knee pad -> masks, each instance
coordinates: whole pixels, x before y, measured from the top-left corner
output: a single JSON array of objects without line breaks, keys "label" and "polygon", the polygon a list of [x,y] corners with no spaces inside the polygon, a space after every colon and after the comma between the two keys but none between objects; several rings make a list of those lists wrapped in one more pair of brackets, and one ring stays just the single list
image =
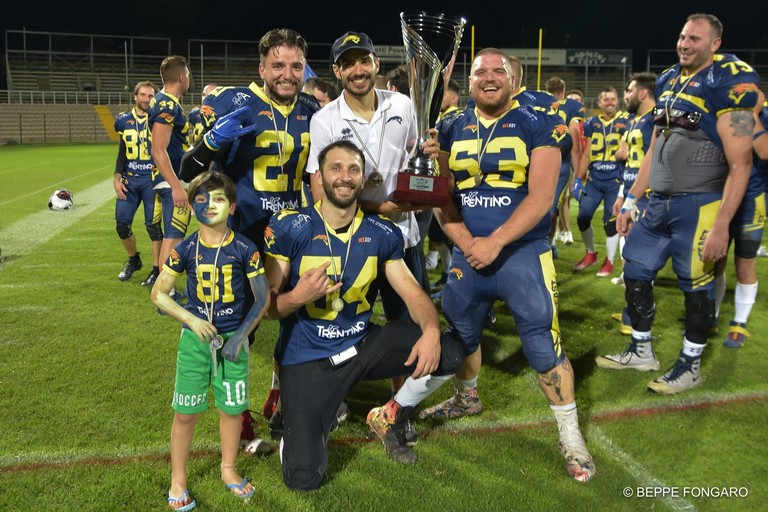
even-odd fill
[{"label": "knee pad", "polygon": [[133,234],[131,227],[131,225],[127,224],[117,221],[116,224],[116,230],[118,235],[121,240],[125,240],[131,237]]},{"label": "knee pad", "polygon": [[578,216],[577,219],[577,223],[580,231],[585,231],[590,228],[591,222],[591,218],[582,216]]},{"label": "knee pad", "polygon": [[706,344],[707,335],[714,316],[714,300],[707,291],[698,291],[696,292],[684,292],[685,300],[685,336],[689,341],[699,344]]},{"label": "knee pad", "polygon": [[146,225],[146,229],[149,237],[151,241],[161,241],[163,238],[162,231],[160,223]]},{"label": "knee pad", "polygon": [[611,237],[619,233],[616,228],[616,217],[612,217],[604,223],[604,227],[605,231],[607,237]]},{"label": "knee pad", "polygon": [[627,304],[627,311],[632,321],[633,326],[636,330],[645,332],[650,331],[655,315],[655,303],[653,293],[653,287],[652,282],[631,280],[625,278],[625,297]]}]

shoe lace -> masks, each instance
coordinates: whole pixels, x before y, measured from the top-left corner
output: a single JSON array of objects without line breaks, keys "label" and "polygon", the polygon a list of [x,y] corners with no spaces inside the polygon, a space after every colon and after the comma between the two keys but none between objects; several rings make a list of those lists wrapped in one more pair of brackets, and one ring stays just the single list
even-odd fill
[{"label": "shoe lace", "polygon": [[684,373],[692,371],[692,364],[680,358],[669,372],[664,378],[668,382],[677,381]]}]

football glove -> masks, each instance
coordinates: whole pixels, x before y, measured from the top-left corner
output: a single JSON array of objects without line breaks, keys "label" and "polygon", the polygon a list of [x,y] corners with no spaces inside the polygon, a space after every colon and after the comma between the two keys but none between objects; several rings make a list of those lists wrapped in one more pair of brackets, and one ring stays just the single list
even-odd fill
[{"label": "football glove", "polygon": [[205,141],[212,149],[217,150],[224,144],[231,142],[257,129],[256,125],[243,126],[242,124],[247,118],[251,110],[250,106],[244,106],[218,119],[211,130],[205,134]]},{"label": "football glove", "polygon": [[578,178],[575,178],[573,188],[573,198],[580,202],[584,193],[585,189],[582,179]]}]

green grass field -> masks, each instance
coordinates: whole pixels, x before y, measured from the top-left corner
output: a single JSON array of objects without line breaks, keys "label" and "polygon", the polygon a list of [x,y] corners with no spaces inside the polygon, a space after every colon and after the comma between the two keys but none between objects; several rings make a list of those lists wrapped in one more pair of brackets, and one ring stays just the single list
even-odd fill
[{"label": "green grass field", "polygon": [[[764,290],[760,292],[748,326],[752,336],[743,350],[726,349],[721,345],[727,326],[711,339],[703,362],[704,385],[681,396],[661,397],[646,392],[645,384],[660,373],[612,372],[596,369],[594,356],[620,350],[626,343],[610,315],[623,305],[623,290],[589,271],[576,275],[569,269],[584,253],[579,239],[570,247],[559,246],[559,304],[564,346],[574,366],[582,428],[599,470],[587,485],[568,478],[558,447],[555,425],[532,370],[527,365],[512,321],[500,302],[496,306],[498,321],[483,339],[484,366],[478,386],[486,409],[481,416],[449,422],[417,422],[419,463],[408,468],[391,462],[363,422],[368,409],[389,399],[389,382],[362,383],[349,397],[350,419],[331,436],[327,484],[315,493],[295,493],[283,487],[277,454],[262,458],[241,455],[238,467],[256,485],[256,495],[246,504],[229,495],[219,478],[217,414],[209,410],[198,425],[189,468],[189,486],[201,511],[250,510],[289,511],[369,510],[373,511],[644,510],[768,510],[766,427],[768,384],[766,377],[768,311]],[[55,510],[165,510],[170,475],[169,442],[178,322],[158,315],[140,282],[148,271],[149,248],[140,215],[133,224],[146,265],[129,283],[115,279],[126,258],[114,230],[114,194],[111,183],[116,148],[111,145],[1,147],[0,232],[0,326],[0,511]],[[674,361],[681,345],[682,296],[669,269],[662,271],[657,288],[656,350],[664,370]],[[277,331],[277,323],[267,320],[259,329],[251,360],[251,408],[260,410],[270,379],[270,357]],[[56,187],[74,192],[75,209],[62,212],[47,211],[47,199]],[[720,315],[725,326],[733,312],[733,266],[728,269],[729,290]],[[604,234],[596,219],[595,230],[602,259]],[[450,395],[446,385],[428,401],[432,404]],[[768,283],[765,259],[758,262],[760,281]],[[722,497],[724,490],[742,496]]]}]

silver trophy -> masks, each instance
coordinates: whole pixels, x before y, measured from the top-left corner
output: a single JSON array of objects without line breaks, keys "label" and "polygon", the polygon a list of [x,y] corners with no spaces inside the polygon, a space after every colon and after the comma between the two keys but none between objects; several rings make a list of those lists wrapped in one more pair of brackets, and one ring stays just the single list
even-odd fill
[{"label": "silver trophy", "polygon": [[417,126],[419,136],[406,169],[398,177],[398,186],[393,199],[437,206],[447,203],[449,191],[446,186],[437,179],[434,162],[427,157],[421,148],[422,143],[429,138],[428,130],[434,126],[440,111],[445,82],[449,79],[460,43],[466,22],[464,18],[421,12],[404,12],[400,14],[403,39],[408,61],[410,93],[416,114]]}]

